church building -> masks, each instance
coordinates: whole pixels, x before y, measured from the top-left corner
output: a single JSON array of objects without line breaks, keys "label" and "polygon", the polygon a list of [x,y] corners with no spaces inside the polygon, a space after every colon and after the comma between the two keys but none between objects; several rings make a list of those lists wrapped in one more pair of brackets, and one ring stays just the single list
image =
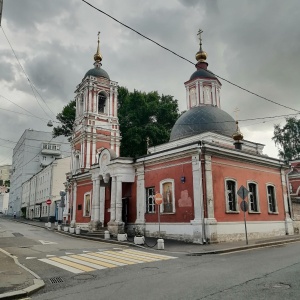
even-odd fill
[{"label": "church building", "polygon": [[[102,56],[100,52],[99,37],[97,50],[94,56],[94,67],[86,73],[82,81],[75,89],[76,110],[75,129],[72,138],[72,162],[71,172],[67,174],[68,197],[70,208],[70,224],[94,231],[106,227],[112,236],[120,233],[139,234],[184,240],[199,243],[218,242],[245,239],[244,214],[241,203],[243,197],[246,201],[246,216],[249,239],[289,234],[293,234],[293,229],[287,192],[286,175],[287,166],[281,161],[263,154],[263,145],[243,139],[237,122],[227,113],[221,109],[221,82],[208,68],[207,53],[202,50],[201,30],[199,31],[200,48],[196,55],[196,69],[185,83],[187,111],[180,116],[172,129],[169,142],[164,144],[149,148],[147,155],[138,158],[120,157],[120,147],[121,139],[117,111],[118,103],[117,82],[113,81],[102,67]],[[155,201],[155,193],[161,193],[163,200],[159,208]]]}]

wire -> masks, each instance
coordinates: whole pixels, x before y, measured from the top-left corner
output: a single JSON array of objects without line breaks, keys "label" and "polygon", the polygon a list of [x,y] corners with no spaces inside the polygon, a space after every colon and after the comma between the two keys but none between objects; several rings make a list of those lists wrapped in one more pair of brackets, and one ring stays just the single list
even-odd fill
[{"label": "wire", "polygon": [[35,87],[32,83],[24,69],[17,56],[6,34],[2,26],[1,27],[1,28],[6,39],[16,59],[28,82],[30,86],[34,96],[38,104],[46,115],[51,119],[53,119],[47,113],[44,109],[39,102],[37,98],[34,90],[36,90],[37,93],[41,98],[42,99],[49,110],[55,117],[55,115],[51,109],[49,107],[46,102],[41,96]]},{"label": "wire", "polygon": [[[170,52],[176,56],[194,65],[196,64],[173,51],[166,47],[162,45],[141,33],[129,26],[123,23],[110,15],[102,10],[94,6],[85,0],[81,0],[85,3],[96,10],[107,16],[123,26],[133,31],[137,34],[150,41],[167,51]],[[205,70],[205,71],[213,75],[218,78],[219,78],[236,87],[251,94],[260,98],[267,101],[282,107],[295,111],[300,112],[300,111],[295,109],[279,103],[273,100],[267,98],[251,91],[232,82],[206,69]]]}]

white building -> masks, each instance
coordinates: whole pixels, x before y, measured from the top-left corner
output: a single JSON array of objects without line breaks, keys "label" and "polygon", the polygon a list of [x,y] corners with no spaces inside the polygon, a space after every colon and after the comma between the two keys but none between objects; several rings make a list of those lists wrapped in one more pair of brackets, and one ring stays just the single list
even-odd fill
[{"label": "white building", "polygon": [[34,175],[47,166],[56,159],[70,156],[70,145],[66,137],[62,136],[53,139],[51,132],[36,131],[31,129],[26,129],[14,148],[13,152],[11,180],[10,184],[9,209],[8,214],[12,214],[16,210],[17,216],[21,214],[22,201],[22,184]]},{"label": "white building", "polygon": [[[62,207],[60,210],[60,199],[61,201],[60,191],[65,190],[64,183],[66,179],[66,173],[70,171],[70,157],[59,159],[57,159],[22,184],[22,211],[27,218],[32,219],[36,218],[47,221],[48,215],[51,221],[58,219],[58,215],[60,212],[60,220],[62,220]],[[49,199],[53,202],[50,206],[45,203]]]},{"label": "white building", "polygon": [[0,186],[4,186],[5,185],[5,181],[11,180],[10,179],[11,167],[12,166],[7,164],[5,165],[1,165],[0,168]]},{"label": "white building", "polygon": [[0,193],[0,213],[7,214],[8,212],[8,204],[9,194],[7,193]]}]

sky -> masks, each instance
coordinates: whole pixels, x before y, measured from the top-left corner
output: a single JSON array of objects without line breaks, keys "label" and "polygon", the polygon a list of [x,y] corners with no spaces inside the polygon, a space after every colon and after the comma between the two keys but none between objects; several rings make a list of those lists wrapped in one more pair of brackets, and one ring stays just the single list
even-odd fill
[{"label": "sky", "polygon": [[[55,121],[55,117],[69,101],[73,99],[75,89],[89,69],[93,68],[93,56],[96,51],[98,30],[100,33],[100,47],[103,58],[102,67],[109,75],[112,80],[132,91],[136,89],[144,92],[156,91],[160,94],[171,95],[178,101],[180,111],[186,110],[186,96],[184,84],[195,70],[194,65],[161,48],[91,7],[81,0],[3,0],[2,22],[0,30],[0,165],[11,163],[13,148],[25,130],[29,128],[42,131],[52,131],[47,125],[49,120]],[[276,158],[278,150],[272,140],[274,124],[285,124],[285,117],[265,118],[293,114],[300,111],[299,91],[300,75],[300,19],[300,0],[266,0],[262,1],[242,0],[147,0],[143,1],[135,0],[86,0],[88,2],[115,18],[187,59],[196,63],[195,54],[199,50],[198,29],[203,29],[202,40],[204,49],[208,54],[209,70],[235,84],[231,85],[222,79],[221,108],[239,120],[240,127],[245,139],[266,145],[263,153]],[[262,99],[239,88],[234,85],[242,87],[271,100],[291,108],[285,108]],[[34,94],[27,78],[39,92]]]}]

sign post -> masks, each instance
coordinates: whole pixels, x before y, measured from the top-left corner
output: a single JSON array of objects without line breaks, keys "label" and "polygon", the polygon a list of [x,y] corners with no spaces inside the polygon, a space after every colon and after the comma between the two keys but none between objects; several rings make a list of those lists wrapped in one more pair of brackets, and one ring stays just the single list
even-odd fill
[{"label": "sign post", "polygon": [[247,201],[244,200],[247,196],[249,193],[249,191],[242,185],[239,189],[237,193],[243,200],[240,204],[240,207],[241,209],[244,213],[244,222],[245,228],[246,244],[248,245],[247,229],[246,220],[246,216],[245,212],[248,211],[248,205]]},{"label": "sign post", "polygon": [[51,199],[47,199],[49,200],[46,200],[46,204],[48,205],[48,222],[49,224],[50,214],[50,206],[52,202]]},{"label": "sign post", "polygon": [[160,237],[160,206],[162,203],[163,199],[161,194],[160,193],[156,193],[155,196],[155,202],[158,206],[158,215],[159,231],[159,239]]}]

